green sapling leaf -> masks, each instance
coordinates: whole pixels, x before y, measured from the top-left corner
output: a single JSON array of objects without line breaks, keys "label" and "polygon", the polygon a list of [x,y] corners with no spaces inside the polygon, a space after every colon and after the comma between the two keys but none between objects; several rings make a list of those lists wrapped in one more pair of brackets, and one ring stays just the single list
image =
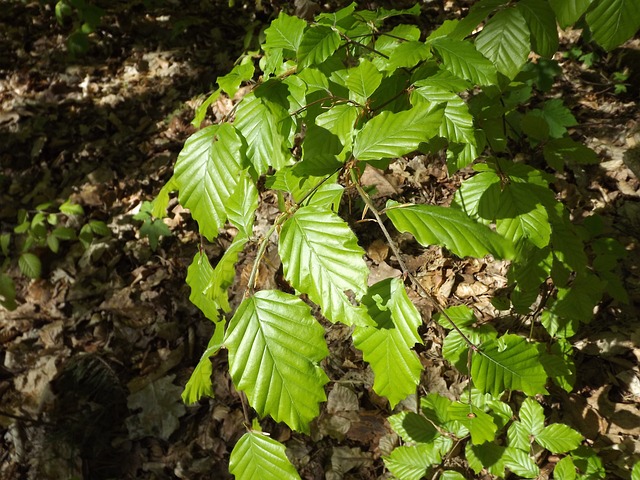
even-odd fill
[{"label": "green sapling leaf", "polygon": [[229,463],[229,470],[237,480],[254,480],[259,478],[266,480],[297,480],[301,479],[285,454],[285,446],[264,434],[252,431],[244,434],[236,444],[231,453]]},{"label": "green sapling leaf", "polygon": [[261,416],[270,415],[277,421],[285,422],[291,429],[308,433],[310,422],[319,414],[319,403],[327,399],[323,387],[329,379],[317,364],[329,353],[324,338],[324,330],[311,314],[310,307],[297,297],[280,291],[269,290],[258,292],[241,303],[230,322],[223,342],[229,351],[229,370],[237,389],[245,392],[250,404]]}]

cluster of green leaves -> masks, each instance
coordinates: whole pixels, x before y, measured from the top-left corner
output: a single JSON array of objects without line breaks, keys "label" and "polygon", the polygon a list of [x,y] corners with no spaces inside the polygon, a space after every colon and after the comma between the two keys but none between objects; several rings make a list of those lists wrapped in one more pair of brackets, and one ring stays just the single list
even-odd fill
[{"label": "cluster of green leaves", "polygon": [[[358,180],[366,164],[382,169],[404,154],[445,152],[450,174],[472,164],[476,173],[463,182],[451,207],[397,203],[390,198],[382,214],[401,232],[410,232],[422,246],[441,245],[457,257],[490,255],[512,260],[509,293],[494,304],[519,319],[523,332],[504,333],[499,321],[479,327],[470,308],[458,307],[445,311],[439,321],[450,331],[443,347],[443,357],[472,379],[472,397],[455,402],[433,394],[421,400],[421,413],[391,416],[393,426],[407,444],[386,458],[387,467],[400,478],[419,478],[452,449],[454,441],[468,439],[465,452],[470,468],[504,476],[505,469],[531,479],[537,475],[536,448],[566,455],[556,468],[560,478],[599,474],[602,466],[580,447],[581,435],[562,424],[545,425],[542,409],[532,397],[546,392],[549,380],[570,391],[575,375],[570,338],[605,293],[626,300],[615,270],[624,248],[604,236],[596,218],[576,226],[551,189],[554,176],[536,167],[535,158],[544,158],[550,170],[598,162],[596,154],[567,135],[576,120],[558,98],[537,103],[535,91],[548,91],[559,68],[551,58],[558,46],[556,22],[565,27],[584,17],[598,43],[609,49],[635,34],[640,22],[640,7],[635,0],[597,0],[590,2],[531,0],[480,0],[462,21],[448,21],[426,36],[413,24],[384,28],[387,18],[420,14],[419,6],[406,10],[358,11],[355,3],[335,13],[321,13],[310,23],[282,12],[266,30],[262,51],[245,55],[230,73],[218,79],[218,88],[198,110],[193,123],[199,127],[209,106],[223,93],[232,98],[243,83],[253,82],[257,66],[262,74],[223,123],[204,127],[188,139],[176,163],[174,174],[156,200],[152,214],[162,216],[172,191],[177,189],[179,202],[190,211],[202,236],[212,242],[227,225],[238,233],[215,267],[202,251],[196,253],[187,275],[191,300],[214,323],[214,333],[182,396],[188,404],[212,393],[210,358],[222,348],[228,349],[229,369],[236,389],[244,393],[259,418],[267,415],[297,431],[308,432],[323,400],[328,377],[320,365],[328,353],[323,330],[302,294],[330,321],[351,325],[353,343],[375,374],[373,389],[388,399],[391,409],[416,390],[423,366],[412,347],[422,342],[418,330],[422,320],[400,279],[388,279],[369,286],[364,251],[338,209],[346,186],[354,186],[372,212],[379,215]],[[231,453],[230,470],[237,478],[298,478],[281,445],[261,433],[255,422]],[[285,279],[297,294],[277,290],[255,291],[255,278],[268,243],[275,232]],[[228,298],[239,254],[247,247],[258,250],[241,304],[233,311]],[[281,213],[261,239],[253,235],[254,214],[266,189],[277,192]],[[529,396],[518,405],[504,402],[512,391]],[[442,478],[463,478],[459,472],[443,472]],[[528,165],[515,160],[520,152],[532,160]],[[532,50],[542,57],[536,64],[528,60]],[[506,447],[498,443],[501,434],[507,437]],[[472,34],[484,22],[480,34]]]},{"label": "cluster of green leaves", "polygon": [[17,256],[17,262],[20,272],[27,277],[32,279],[39,278],[42,272],[42,264],[38,253],[47,248],[54,253],[58,253],[62,241],[78,241],[87,249],[96,236],[102,238],[111,236],[111,231],[104,222],[96,220],[90,220],[78,228],[77,218],[84,214],[83,208],[79,205],[67,201],[56,207],[50,202],[38,205],[31,212],[22,209],[18,212],[17,225],[13,228],[13,233],[5,232],[0,233],[0,256],[2,263],[0,270],[0,305],[8,309],[15,309],[17,305],[15,301],[16,295],[13,279],[6,272],[12,262]]},{"label": "cluster of green leaves", "polygon": [[99,25],[104,14],[103,10],[89,1],[83,0],[57,0],[55,7],[55,14],[57,22],[63,26],[68,22],[72,22],[72,31],[67,40],[67,48],[72,56],[84,54],[89,48],[89,35],[94,32]]}]

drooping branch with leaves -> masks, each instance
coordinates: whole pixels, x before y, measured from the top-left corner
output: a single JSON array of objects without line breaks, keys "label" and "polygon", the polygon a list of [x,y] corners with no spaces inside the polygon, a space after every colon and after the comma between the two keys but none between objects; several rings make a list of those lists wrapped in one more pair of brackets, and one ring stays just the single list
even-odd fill
[{"label": "drooping branch with leaves", "polygon": [[[581,22],[589,26],[593,39],[609,50],[632,36],[640,24],[640,5],[634,0],[597,0],[593,2],[530,0],[481,0],[459,21],[448,21],[426,35],[415,25],[401,23],[386,29],[385,20],[420,15],[420,9],[361,11],[353,4],[337,12],[320,14],[310,23],[282,12],[266,30],[261,52],[245,55],[195,113],[194,125],[200,126],[210,106],[221,94],[233,98],[242,84],[252,85],[222,123],[203,128],[188,139],[176,163],[174,174],[155,201],[154,215],[163,216],[172,190],[197,222],[203,241],[212,242],[229,224],[237,234],[214,268],[201,248],[186,275],[192,301],[214,325],[215,331],[183,394],[186,404],[212,394],[210,357],[225,347],[234,386],[259,418],[268,416],[306,434],[326,398],[325,387],[330,380],[321,365],[328,353],[324,329],[309,305],[317,305],[323,318],[351,326],[353,343],[375,374],[374,391],[387,398],[391,409],[416,390],[423,367],[413,347],[423,342],[417,330],[424,320],[407,295],[406,282],[414,281],[388,228],[410,233],[421,246],[440,245],[457,257],[487,257],[511,260],[508,295],[494,305],[520,319],[530,333],[507,332],[492,323],[479,325],[471,307],[441,305],[415,281],[418,293],[429,298],[437,309],[436,320],[448,331],[442,349],[443,357],[470,379],[469,391],[456,402],[432,392],[420,399],[418,412],[399,412],[388,419],[404,443],[384,459],[388,469],[400,479],[420,479],[430,467],[441,479],[467,479],[444,461],[461,441],[469,468],[503,478],[507,470],[527,479],[539,476],[533,444],[561,457],[554,478],[604,477],[602,464],[576,431],[563,424],[547,424],[536,395],[545,395],[550,382],[570,392],[576,374],[570,338],[592,317],[594,307],[605,294],[624,302],[626,297],[615,268],[625,249],[597,229],[594,221],[572,222],[568,211],[553,193],[554,174],[568,163],[595,163],[598,155],[566,133],[576,120],[558,98],[532,104],[534,92],[545,93],[551,80],[529,54],[549,58],[558,50],[558,28]],[[400,157],[417,154],[446,154],[449,175],[471,165],[475,173],[462,182],[450,206],[373,202],[359,178],[367,165],[383,169]],[[299,478],[281,444],[262,433],[257,419],[245,408],[247,431],[231,452],[230,471],[238,478]],[[339,208],[345,192],[360,199],[394,253],[404,277],[384,280],[369,286],[364,250]],[[276,242],[284,277],[292,290],[258,290],[255,280],[269,242]],[[241,304],[233,312],[228,293],[236,277],[236,263],[245,249],[257,250]],[[254,237],[253,218],[267,190],[276,191],[281,211],[265,235]],[[548,169],[514,161],[519,148],[545,159]],[[522,392],[524,401],[510,401],[513,392]]]}]

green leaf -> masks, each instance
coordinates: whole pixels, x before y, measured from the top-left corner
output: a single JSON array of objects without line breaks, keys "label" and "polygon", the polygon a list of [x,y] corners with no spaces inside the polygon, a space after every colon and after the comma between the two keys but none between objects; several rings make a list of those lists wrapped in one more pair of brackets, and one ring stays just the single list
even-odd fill
[{"label": "green leaf", "polygon": [[507,431],[508,446],[519,449],[526,452],[529,452],[531,448],[531,444],[530,435],[526,427],[522,422],[518,421],[514,421],[509,427]]},{"label": "green leaf", "polygon": [[500,478],[504,478],[505,469],[504,460],[505,447],[499,445],[494,442],[490,442],[480,445],[473,445],[470,441],[465,448],[465,455],[470,467],[478,474],[485,467],[489,473]]},{"label": "green leaf", "polygon": [[58,253],[59,249],[59,240],[55,235],[51,234],[46,236],[46,241],[48,246],[53,253]]},{"label": "green leaf", "polygon": [[[171,236],[171,232],[167,225],[162,220],[158,219],[150,220],[152,219],[146,219],[140,229],[140,237],[148,237],[151,250],[155,252],[158,246],[159,238],[163,236]],[[87,225],[92,232],[94,231],[89,225]]]},{"label": "green leaf", "polygon": [[[430,107],[445,103],[444,116],[443,121],[439,129],[439,135],[444,138],[453,143],[475,144],[476,143],[472,117],[465,102],[457,95],[441,87],[433,86],[426,86],[417,88],[412,92],[411,99],[416,106],[421,105],[426,105]],[[416,83],[418,86],[421,82]]]},{"label": "green leaf", "polygon": [[224,330],[224,322],[216,322],[213,334],[206,349],[191,375],[187,383],[181,396],[184,403],[188,405],[193,404],[203,397],[207,396],[212,397],[214,396],[211,378],[212,372],[212,364],[209,358],[217,354],[223,344]]},{"label": "green leaf", "polygon": [[570,454],[579,472],[582,474],[581,479],[604,479],[606,473],[601,459],[592,448],[580,446]]},{"label": "green leaf", "polygon": [[460,257],[470,256],[481,257],[491,254],[499,258],[512,258],[513,250],[510,243],[487,227],[472,220],[462,212],[448,207],[425,205],[412,205],[402,206],[390,201],[387,205],[386,213],[396,228],[401,232],[410,232],[421,245],[426,246],[435,244],[444,246]]},{"label": "green leaf", "polygon": [[467,478],[464,476],[460,473],[456,471],[448,470],[442,472],[441,476],[439,478],[442,480],[464,480]]},{"label": "green leaf", "polygon": [[533,459],[525,452],[521,450],[513,448],[507,448],[504,453],[503,458],[505,467],[515,474],[523,478],[537,478],[540,473],[539,468]]},{"label": "green leaf", "polygon": [[349,104],[340,104],[332,107],[330,109],[316,117],[316,125],[329,131],[338,137],[342,145],[347,146],[351,146],[353,128],[358,115],[358,108]]},{"label": "green leaf", "polygon": [[198,223],[200,231],[210,242],[216,237],[220,228],[224,225],[226,218],[225,205],[237,185],[242,161],[238,154],[243,150],[241,140],[233,126],[226,124],[209,126],[189,137],[178,157],[175,168],[174,179],[179,192],[179,200],[182,206],[189,209],[193,217]]},{"label": "green leaf", "polygon": [[356,94],[360,98],[352,98],[355,100],[364,99],[365,102],[375,91],[380,86],[383,76],[373,64],[364,58],[357,67],[350,68],[348,71],[347,84],[346,84],[350,91]]},{"label": "green leaf", "polygon": [[16,296],[15,287],[14,283],[11,277],[1,272],[0,273],[0,305],[5,308],[9,310],[14,310],[18,307],[15,301]]},{"label": "green leaf", "polygon": [[261,416],[270,415],[277,421],[285,422],[291,429],[309,433],[309,423],[319,414],[319,403],[327,399],[323,387],[329,378],[317,364],[329,353],[324,338],[324,330],[311,314],[310,307],[297,297],[280,291],[270,290],[259,292],[243,301],[230,321],[225,338],[225,344],[229,351],[229,370],[237,389],[245,392],[250,404]]},{"label": "green leaf", "polygon": [[423,416],[412,412],[404,411],[387,418],[394,431],[399,434],[405,443],[429,443],[439,436],[438,430]]},{"label": "green leaf", "polygon": [[632,480],[640,480],[640,461],[637,461],[633,467],[631,477]]},{"label": "green leaf", "polygon": [[454,195],[454,200],[451,207],[463,210],[469,217],[487,221],[493,221],[500,201],[500,178],[494,171],[483,171],[464,181]]},{"label": "green leaf", "polygon": [[338,136],[332,133],[331,131],[316,124],[310,124],[306,129],[304,141],[302,146],[303,152],[303,160],[294,167],[294,171],[303,173],[306,175],[313,175],[322,176],[332,174],[342,167],[343,163],[338,159],[338,155],[343,150],[343,146]]},{"label": "green leaf", "polygon": [[469,434],[468,429],[458,421],[450,419],[450,410],[453,403],[451,400],[436,393],[432,393],[420,399],[420,406],[424,415],[436,425],[460,438]]},{"label": "green leaf", "polygon": [[531,40],[532,48],[535,52],[544,57],[551,58],[558,48],[558,37],[555,14],[546,0],[520,0],[516,8],[521,12],[528,25],[531,35]]},{"label": "green leaf", "polygon": [[526,21],[520,12],[514,8],[507,8],[495,14],[487,23],[476,39],[475,43],[477,50],[494,63],[498,70],[510,79],[514,78],[524,65],[530,52],[529,33]]},{"label": "green leaf", "polygon": [[251,237],[253,230],[253,225],[255,212],[258,207],[259,193],[248,171],[245,170],[239,174],[239,180],[234,191],[229,198],[226,206],[229,222],[239,229],[240,234],[246,237]]},{"label": "green leaf", "polygon": [[576,467],[571,457],[568,456],[561,459],[556,465],[553,471],[553,478],[556,480],[576,480]]},{"label": "green leaf", "polygon": [[393,71],[402,68],[413,68],[421,62],[431,57],[431,53],[429,48],[425,43],[418,41],[408,41],[399,44],[398,46],[394,48],[389,57],[386,68],[387,71]]},{"label": "green leaf", "polygon": [[441,123],[444,109],[439,109],[428,112],[425,108],[415,107],[409,110],[396,113],[384,111],[365,124],[363,128],[358,132],[354,144],[353,155],[356,159],[365,161],[386,158],[396,158],[416,150],[420,143],[428,141],[437,133]]},{"label": "green leaf", "polygon": [[593,35],[593,39],[604,48],[609,51],[623,43],[634,35],[640,27],[640,3],[636,0],[598,0],[595,5],[586,15],[586,20],[590,28]]},{"label": "green leaf", "polygon": [[285,222],[282,228],[279,241],[279,250],[283,265],[284,276],[296,290],[307,294],[312,301],[321,306],[323,314],[332,322],[340,321],[348,325],[368,325],[372,322],[364,306],[354,307],[345,293],[350,290],[359,300],[366,291],[368,270],[363,258],[364,252],[357,242],[357,238],[345,222],[328,208],[311,205],[298,209],[294,215]]},{"label": "green leaf", "polygon": [[327,26],[320,25],[307,29],[303,36],[297,51],[298,69],[313,65],[317,65],[328,59],[338,48],[340,44],[340,34],[335,30]]},{"label": "green leaf", "polygon": [[112,233],[108,226],[102,221],[94,220],[90,220],[88,224],[93,232],[97,235],[104,237],[110,237]]},{"label": "green leaf", "polygon": [[485,18],[495,11],[500,6],[505,4],[509,0],[481,0],[473,4],[469,10],[468,14],[457,24],[455,29],[449,36],[456,39],[462,39],[474,31],[479,24],[485,20]]},{"label": "green leaf", "polygon": [[65,227],[59,227],[53,229],[50,233],[61,240],[75,240],[76,236],[76,232],[73,228]]},{"label": "green leaf", "polygon": [[533,399],[527,397],[523,402],[519,412],[520,421],[526,431],[530,434],[535,436],[544,429],[544,422],[545,418],[543,409],[541,405]]},{"label": "green leaf", "polygon": [[32,253],[28,252],[23,252],[18,259],[18,265],[21,272],[28,277],[34,279],[39,278],[41,274],[42,266],[39,257]]},{"label": "green leaf", "polygon": [[206,297],[214,302],[217,308],[221,309],[225,312],[231,311],[228,300],[228,288],[233,283],[236,272],[235,265],[241,252],[249,238],[238,235],[227,249],[222,257],[218,262],[209,277],[209,281],[206,286],[203,292]]},{"label": "green leaf", "polygon": [[231,99],[236,94],[241,84],[252,79],[255,70],[251,56],[245,56],[240,64],[236,65],[228,74],[217,78],[217,82],[221,90],[223,90]]},{"label": "green leaf", "polygon": [[438,464],[441,460],[441,456],[439,450],[434,444],[421,444],[414,446],[404,446],[396,447],[389,456],[383,457],[385,465],[390,472],[396,477],[403,480],[419,480],[425,476],[427,467],[432,464]]},{"label": "green leaf", "polygon": [[564,424],[555,423],[548,426],[534,437],[536,442],[546,449],[555,454],[564,453],[574,450],[579,446],[584,439],[584,437],[575,430]]},{"label": "green leaf", "polygon": [[59,206],[59,211],[68,215],[83,215],[84,211],[81,205],[71,203],[69,199]]},{"label": "green leaf", "polygon": [[[267,102],[258,97],[253,92],[244,97],[237,109],[234,125],[243,136],[247,144],[246,155],[258,174],[264,174],[270,165],[279,170],[283,167],[286,161],[282,146],[286,142],[278,127],[282,112],[277,115],[272,112]],[[236,153],[243,150],[237,149]]]},{"label": "green leaf", "polygon": [[232,450],[229,461],[229,470],[237,480],[299,480],[300,478],[295,469],[288,459],[285,452],[285,446],[273,439],[258,432],[247,432],[241,437]]},{"label": "green leaf", "polygon": [[488,392],[497,397],[505,389],[522,391],[528,395],[535,395],[541,393],[546,393],[545,385],[547,377],[543,367],[539,360],[539,355],[535,345],[528,343],[526,339],[514,334],[507,334],[495,340],[490,340],[481,346],[480,351],[474,351],[472,357],[472,364],[471,375],[475,386],[483,392]]},{"label": "green leaf", "polygon": [[177,190],[178,186],[176,184],[173,175],[162,188],[152,203],[153,206],[151,210],[151,214],[153,217],[161,219],[167,216],[167,209],[169,202],[169,196],[170,192]]},{"label": "green leaf", "polygon": [[513,182],[504,186],[499,198],[498,209],[496,213],[497,220],[496,225],[497,232],[516,244],[522,239],[527,239],[534,245],[540,248],[546,247],[550,243],[551,229],[547,211],[538,195],[539,189],[534,184]]},{"label": "green leaf", "polygon": [[[352,335],[354,346],[363,353],[364,360],[370,364],[375,376],[373,388],[376,393],[387,398],[392,408],[399,402],[415,391],[416,387],[419,382],[422,366],[417,354],[412,350],[415,344],[422,343],[417,330],[422,321],[421,316],[407,295],[402,281],[398,279],[388,279],[371,286],[366,296],[362,299],[362,303],[368,307],[368,311],[377,326],[356,327]],[[385,305],[378,305],[375,297],[384,299]]]},{"label": "green leaf", "polygon": [[564,104],[561,99],[553,99],[545,102],[541,110],[535,109],[528,113],[532,115],[537,115],[543,118],[547,123],[549,127],[549,135],[553,138],[560,138],[564,136],[567,131],[566,127],[574,126],[577,125],[577,121],[568,108],[564,106]]},{"label": "green leaf", "polygon": [[317,189],[309,198],[305,203],[307,205],[316,205],[322,207],[329,207],[332,211],[337,212],[339,208],[342,196],[345,188],[336,183],[332,183],[326,182]]},{"label": "green leaf", "polygon": [[291,50],[295,52],[297,51],[302,41],[304,30],[307,25],[305,21],[297,17],[288,15],[281,11],[277,19],[273,20],[268,28],[264,32],[266,38],[262,48],[265,50],[279,48]]},{"label": "green leaf", "polygon": [[[213,92],[196,108],[194,117],[191,123],[197,130],[200,126],[206,115],[209,106],[213,104],[219,97],[222,91],[221,89],[218,89]],[[162,217],[162,215],[157,215],[158,217]]]},{"label": "green leaf", "polygon": [[205,290],[211,280],[213,273],[213,269],[207,257],[204,253],[196,252],[196,253],[187,271],[186,283],[191,288],[191,292],[189,299],[195,306],[199,308],[208,319],[213,321],[217,321],[219,317],[218,311],[219,305],[204,294]]},{"label": "green leaf", "polygon": [[599,157],[594,151],[583,144],[575,141],[568,137],[563,138],[553,139],[546,143],[543,150],[544,157],[548,164],[557,170],[563,170],[565,162],[580,164],[599,164]]},{"label": "green leaf", "polygon": [[474,445],[480,445],[486,442],[490,442],[495,440],[495,435],[497,431],[497,426],[494,422],[491,416],[477,407],[459,402],[454,402],[450,408],[449,412],[451,420],[456,420],[463,424],[469,431],[471,436],[471,443]]},{"label": "green leaf", "polygon": [[550,0],[550,6],[555,12],[558,24],[563,30],[577,22],[582,15],[586,12],[593,0]]},{"label": "green leaf", "polygon": [[497,83],[497,73],[496,68],[490,61],[477,51],[475,46],[467,41],[458,40],[446,37],[439,37],[431,43],[442,59],[444,67],[453,74],[459,77],[479,85],[493,85]]}]

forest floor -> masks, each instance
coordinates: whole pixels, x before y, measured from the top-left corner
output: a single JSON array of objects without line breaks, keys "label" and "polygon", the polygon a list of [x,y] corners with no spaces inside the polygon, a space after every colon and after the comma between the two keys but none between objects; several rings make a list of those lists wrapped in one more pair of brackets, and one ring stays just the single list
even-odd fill
[{"label": "forest floor", "polygon": [[[173,201],[164,223],[171,233],[153,241],[153,224],[144,224],[144,201],[151,201],[171,175],[177,155],[191,132],[194,110],[221,75],[229,71],[245,44],[253,45],[274,8],[262,11],[218,1],[110,2],[85,55],[69,56],[66,41],[71,29],[57,24],[52,2],[0,1],[0,232],[12,234],[22,208],[32,217],[39,204],[69,200],[83,207],[84,214],[63,220],[77,231],[91,220],[105,222],[110,232],[97,230],[85,247],[80,241],[62,241],[56,254],[45,246],[33,250],[42,260],[42,276],[33,281],[21,274],[15,259],[4,266],[16,284],[18,306],[13,312],[0,307],[0,479],[72,479],[228,479],[229,452],[245,430],[242,405],[229,377],[224,350],[213,359],[214,398],[186,407],[179,397],[211,334],[212,326],[190,302],[185,272],[200,245],[191,216]],[[572,339],[579,373],[573,393],[555,391],[545,402],[547,417],[576,427],[599,452],[612,476],[621,475],[640,454],[640,247],[640,173],[639,44],[637,40],[610,54],[596,51],[591,68],[580,55],[595,53],[584,45],[557,59],[563,70],[552,91],[562,97],[579,123],[569,132],[595,150],[602,159],[600,165],[573,167],[557,174],[556,190],[577,220],[595,212],[603,216],[605,227],[628,251],[620,272],[631,301],[626,305],[605,298],[593,321]],[[327,362],[329,399],[308,437],[292,432],[285,426],[266,420],[273,437],[285,444],[303,479],[371,479],[385,477],[382,459],[398,441],[387,423],[389,404],[371,390],[371,372],[348,340],[348,329],[335,324],[326,330],[331,353]],[[405,261],[427,289],[448,305],[467,304],[482,318],[493,314],[489,300],[506,282],[506,263],[452,257],[435,248],[408,247]],[[376,188],[378,197],[402,195],[407,200],[447,204],[467,171],[450,177],[442,160],[419,157],[399,161],[388,171],[369,170],[363,180]],[[421,331],[425,344],[417,350],[425,368],[421,391],[457,395],[467,382],[441,358],[443,330],[431,321],[431,307],[412,292],[425,321]],[[375,280],[399,274],[397,262],[365,223],[357,231]],[[428,6],[434,23],[460,16],[471,1],[450,1],[444,9]],[[218,242],[205,248],[213,264],[221,256],[231,237],[223,232]],[[631,67],[628,91],[616,94],[614,72]],[[257,224],[273,220],[259,217]]]}]

